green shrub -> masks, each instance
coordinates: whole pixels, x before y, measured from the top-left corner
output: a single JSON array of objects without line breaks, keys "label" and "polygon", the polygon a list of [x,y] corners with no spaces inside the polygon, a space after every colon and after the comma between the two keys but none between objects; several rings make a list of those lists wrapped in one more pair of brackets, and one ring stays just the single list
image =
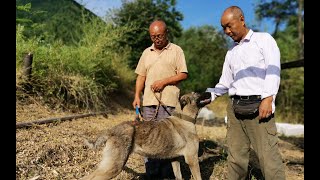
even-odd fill
[{"label": "green shrub", "polygon": [[[121,47],[117,44],[118,40],[128,28],[124,27],[115,27],[111,24],[108,24],[92,20],[83,27],[84,35],[80,42],[76,45],[72,46],[63,44],[60,40],[50,44],[42,41],[36,37],[27,39],[22,34],[23,30],[23,26],[17,26],[16,37],[16,65],[17,75],[16,79],[17,93],[17,98],[24,97],[28,94],[41,96],[44,101],[59,107],[64,107],[75,106],[81,108],[88,108],[97,110],[105,107],[106,100],[110,97],[112,93],[121,92],[123,88],[133,87],[134,72],[128,68],[126,61],[130,52],[126,47]],[[23,57],[29,52],[33,54],[32,78],[27,82],[22,76],[22,71]]]}]

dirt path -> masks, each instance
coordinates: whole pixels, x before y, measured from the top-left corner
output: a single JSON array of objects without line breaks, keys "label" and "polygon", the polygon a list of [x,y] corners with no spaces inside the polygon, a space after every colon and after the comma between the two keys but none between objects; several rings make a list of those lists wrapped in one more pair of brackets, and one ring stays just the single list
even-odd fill
[{"label": "dirt path", "polygon": [[[122,109],[112,114],[108,114],[108,117],[100,116],[83,118],[59,123],[54,123],[43,125],[39,125],[26,129],[16,129],[16,179],[31,179],[36,180],[51,179],[78,179],[92,171],[100,160],[101,151],[88,149],[84,146],[83,142],[84,138],[93,139],[99,135],[105,129],[111,127],[123,121],[134,119],[134,110]],[[286,164],[286,172],[287,180],[300,180],[304,179],[304,137],[280,137],[279,145]],[[197,128],[201,141],[199,154],[202,155],[205,149],[216,149],[218,144],[223,144],[226,131],[225,124],[221,120],[217,120],[211,125],[201,124],[197,124]],[[17,103],[16,110],[16,121],[18,122],[55,117],[59,117],[71,115],[71,112],[54,111],[44,106],[37,104],[21,104]],[[226,172],[225,155],[222,151],[220,154],[202,157],[200,164],[201,172],[203,179],[216,180],[224,179]],[[141,175],[145,172],[144,167],[143,158],[137,155],[131,155],[124,171],[114,179],[142,179]],[[186,164],[182,162],[182,168],[183,176],[186,180],[191,178],[190,172]]]}]

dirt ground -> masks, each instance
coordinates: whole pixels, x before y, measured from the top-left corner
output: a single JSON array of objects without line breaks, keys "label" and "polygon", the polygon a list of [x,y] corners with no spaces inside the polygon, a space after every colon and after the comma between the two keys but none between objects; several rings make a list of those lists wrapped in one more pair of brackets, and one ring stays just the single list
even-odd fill
[{"label": "dirt ground", "polygon": [[[94,150],[84,147],[83,139],[94,139],[104,130],[121,122],[134,119],[135,115],[134,109],[128,109],[120,107],[116,108],[108,112],[107,116],[100,115],[40,125],[35,125],[28,128],[16,128],[16,179],[24,180],[78,179],[93,171],[100,159],[101,153],[101,149]],[[226,154],[221,148],[224,144],[224,139],[226,132],[225,125],[222,118],[218,118],[210,121],[203,121],[199,120],[197,124],[197,130],[201,141],[199,154],[201,174],[204,180],[220,180],[225,179],[226,169]],[[287,180],[304,180],[304,137],[287,137],[279,136],[279,145],[286,167],[286,172]],[[16,102],[16,123],[72,115],[75,113],[54,110],[35,102],[30,104]],[[143,158],[133,153],[129,158],[124,170],[114,179],[143,179],[142,176],[145,171]],[[184,179],[192,179],[190,171],[182,158],[181,163],[181,167]],[[249,179],[262,179],[259,175],[259,170],[251,166],[250,170]]]}]

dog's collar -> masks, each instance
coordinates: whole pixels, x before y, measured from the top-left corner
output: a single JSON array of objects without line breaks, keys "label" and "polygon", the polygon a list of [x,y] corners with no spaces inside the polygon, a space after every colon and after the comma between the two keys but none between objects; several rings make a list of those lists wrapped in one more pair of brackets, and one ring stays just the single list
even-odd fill
[{"label": "dog's collar", "polygon": [[182,113],[177,112],[173,112],[172,115],[173,116],[177,117],[184,120],[194,123],[196,122],[196,119]]}]

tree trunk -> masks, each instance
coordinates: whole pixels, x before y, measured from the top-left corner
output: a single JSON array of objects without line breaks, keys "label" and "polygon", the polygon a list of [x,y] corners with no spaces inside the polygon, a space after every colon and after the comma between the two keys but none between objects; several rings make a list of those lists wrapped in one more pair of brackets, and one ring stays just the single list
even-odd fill
[{"label": "tree trunk", "polygon": [[302,12],[303,0],[299,0],[298,3],[299,3],[298,14],[298,26],[299,40],[300,50],[299,52],[300,58],[304,57],[304,33],[302,29]]}]

